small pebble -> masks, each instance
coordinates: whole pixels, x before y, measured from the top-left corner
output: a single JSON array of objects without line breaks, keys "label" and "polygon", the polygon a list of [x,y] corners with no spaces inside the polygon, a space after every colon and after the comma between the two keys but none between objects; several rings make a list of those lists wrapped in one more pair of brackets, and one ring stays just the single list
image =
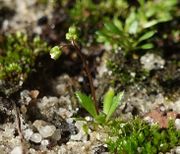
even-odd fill
[{"label": "small pebble", "polygon": [[45,147],[49,145],[49,140],[42,140],[41,143],[42,146]]},{"label": "small pebble", "polygon": [[177,146],[175,150],[175,152],[176,154],[180,154],[180,146]]},{"label": "small pebble", "polygon": [[175,125],[177,130],[180,130],[180,119],[176,119],[175,121]]},{"label": "small pebble", "polygon": [[152,53],[146,53],[145,55],[140,58],[140,61],[143,66],[143,68],[149,71],[150,71],[154,69],[160,69],[164,68],[165,62],[166,61],[159,56]]},{"label": "small pebble", "polygon": [[52,139],[56,140],[57,141],[61,139],[61,130],[60,129],[56,129],[53,135],[52,134]]},{"label": "small pebble", "polygon": [[63,83],[62,84],[58,84],[56,87],[56,89],[59,95],[63,95],[67,90],[67,85]]},{"label": "small pebble", "polygon": [[42,137],[45,138],[49,137],[53,135],[56,129],[56,127],[52,125],[47,125],[45,126],[38,129],[38,130]]},{"label": "small pebble", "polygon": [[76,121],[75,125],[79,131],[78,132],[76,135],[71,135],[71,140],[72,140],[81,141],[79,140],[83,141],[87,141],[87,135],[83,128],[83,124],[84,125],[87,123],[83,121]]},{"label": "small pebble", "polygon": [[40,143],[42,139],[42,137],[39,133],[35,133],[31,135],[30,140],[35,143]]},{"label": "small pebble", "polygon": [[38,129],[39,129],[44,126],[48,124],[44,121],[42,120],[35,120],[33,124],[33,126],[37,128]]},{"label": "small pebble", "polygon": [[174,111],[178,113],[180,113],[180,99],[179,99],[172,105],[173,111]]},{"label": "small pebble", "polygon": [[30,140],[31,135],[32,137],[33,131],[31,129],[28,129],[24,130],[23,134],[24,132],[24,137],[26,140]]},{"label": "small pebble", "polygon": [[144,118],[145,121],[151,125],[155,122],[154,121],[151,117],[148,116]]},{"label": "small pebble", "polygon": [[59,108],[59,111],[58,112],[61,117],[65,119],[70,118],[73,114],[73,113],[64,108]]},{"label": "small pebble", "polygon": [[23,154],[23,151],[21,146],[16,146],[11,152],[10,154]]}]

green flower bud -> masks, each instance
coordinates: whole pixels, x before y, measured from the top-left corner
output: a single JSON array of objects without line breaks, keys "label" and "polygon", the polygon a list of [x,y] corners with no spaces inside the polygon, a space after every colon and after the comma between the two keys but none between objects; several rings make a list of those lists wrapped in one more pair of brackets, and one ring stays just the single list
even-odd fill
[{"label": "green flower bud", "polygon": [[73,40],[77,40],[78,39],[77,28],[75,26],[71,26],[68,31],[68,33],[66,33],[66,39],[70,41]]},{"label": "green flower bud", "polygon": [[77,30],[75,26],[71,26],[70,28],[69,26],[69,33],[74,34],[78,31]]},{"label": "green flower bud", "polygon": [[50,51],[50,55],[52,59],[57,60],[60,56],[62,53],[61,48],[58,46],[54,46]]}]

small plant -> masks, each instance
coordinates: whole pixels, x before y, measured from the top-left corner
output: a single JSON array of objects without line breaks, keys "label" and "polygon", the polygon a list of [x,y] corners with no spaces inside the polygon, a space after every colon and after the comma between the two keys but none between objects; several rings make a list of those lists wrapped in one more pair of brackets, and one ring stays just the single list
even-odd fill
[{"label": "small plant", "polygon": [[[138,26],[136,22],[137,19],[132,17],[136,14],[133,12],[126,20],[125,25],[116,18],[113,19],[113,21],[106,21],[104,24],[104,25],[103,29],[97,32],[97,41],[103,43],[105,43],[105,45],[109,45],[113,47],[115,49],[119,47],[121,48],[127,53],[130,51],[140,49],[150,49],[154,46],[153,45],[152,43],[148,43],[142,44],[142,42],[144,42],[151,38],[156,32],[155,30],[151,30],[147,32],[145,32],[141,34],[137,31]],[[135,21],[130,21],[130,20],[134,20]]]},{"label": "small plant", "polygon": [[152,38],[156,32],[154,25],[159,24],[157,23],[165,22],[172,19],[172,17],[171,12],[174,11],[175,6],[178,2],[176,0],[168,1],[163,1],[161,0],[157,2],[151,1],[138,0],[140,6],[137,8],[133,6],[131,6],[129,10],[130,10],[126,17],[122,19],[122,17],[116,16],[114,16],[113,20],[111,19],[107,20],[107,18],[104,23],[104,27],[101,30],[97,31],[97,41],[111,46],[116,49],[116,48],[120,47],[121,48],[127,53],[130,51],[132,51],[140,49],[149,49],[153,48],[153,44],[154,43],[150,42],[150,38]]},{"label": "small plant", "polygon": [[35,37],[31,42],[26,35],[22,33],[18,32],[15,34],[10,34],[7,36],[5,36],[4,43],[3,41],[0,45],[0,49],[2,52],[0,55],[0,92],[2,92],[8,95],[12,94],[12,93],[17,91],[22,85],[24,81],[27,77],[35,63],[36,57],[40,55],[42,53],[46,53],[49,49],[46,43],[42,41],[39,37]]},{"label": "small plant", "polygon": [[91,97],[88,96],[80,92],[76,92],[75,94],[79,101],[79,102],[81,105],[83,107],[88,111],[95,120],[97,122],[101,124],[107,123],[112,115],[115,111],[118,106],[121,102],[123,96],[123,92],[119,93],[120,94],[115,95],[114,91],[111,87],[106,93],[104,97],[103,104],[103,112],[99,113],[99,115],[96,111],[96,107],[95,109],[94,103]]},{"label": "small plant", "polygon": [[110,136],[107,143],[110,151],[112,153],[125,154],[123,153],[130,154],[137,154],[135,153],[144,154],[156,154],[160,152],[168,152],[170,149],[179,144],[180,136],[180,131],[176,130],[175,126],[173,121],[170,121],[167,129],[162,129],[157,125],[150,125],[141,119],[139,118],[135,118],[128,122],[124,122],[117,119],[118,120],[113,120],[111,124],[109,126],[111,137]]},{"label": "small plant", "polygon": [[51,58],[56,59],[54,60],[58,59],[62,52],[62,49],[65,47],[71,46],[74,47],[74,48],[81,60],[84,66],[85,71],[89,80],[89,81],[91,92],[94,102],[96,109],[97,114],[98,112],[98,110],[96,100],[95,89],[94,89],[92,77],[90,71],[85,57],[81,52],[81,50],[77,44],[76,41],[78,38],[78,34],[77,29],[74,25],[69,28],[68,33],[66,33],[66,39],[71,42],[71,44],[67,44],[53,47],[50,51]]},{"label": "small plant", "polygon": [[116,95],[115,96],[114,91],[111,87],[109,90],[105,95],[104,97],[103,104],[103,112],[101,113],[99,113],[98,105],[97,105],[95,92],[92,80],[92,77],[86,60],[77,44],[75,42],[78,38],[77,30],[75,26],[71,26],[73,27],[70,27],[68,32],[66,35],[66,39],[70,41],[72,43],[70,44],[63,45],[61,46],[57,46],[53,47],[50,51],[51,58],[57,60],[61,54],[62,52],[63,47],[71,46],[74,47],[77,53],[81,59],[84,65],[84,68],[87,74],[89,80],[92,98],[80,92],[76,92],[75,94],[81,105],[81,106],[85,108],[98,123],[101,123],[108,122],[110,118],[120,103],[123,96],[123,92],[120,93]]},{"label": "small plant", "polygon": [[[73,7],[66,11],[69,13],[69,14],[71,22],[76,24],[77,26],[81,28],[81,31],[79,39],[81,40],[81,44],[86,45],[90,43],[94,43],[96,40],[95,32],[99,29],[100,25],[102,25],[104,18],[108,18],[107,17],[116,15],[117,16],[126,14],[128,8],[128,4],[126,0],[105,0],[97,1],[97,2],[93,0],[77,0],[73,3],[71,3],[72,6]],[[86,42],[88,41],[90,37],[91,39],[91,41]]]}]

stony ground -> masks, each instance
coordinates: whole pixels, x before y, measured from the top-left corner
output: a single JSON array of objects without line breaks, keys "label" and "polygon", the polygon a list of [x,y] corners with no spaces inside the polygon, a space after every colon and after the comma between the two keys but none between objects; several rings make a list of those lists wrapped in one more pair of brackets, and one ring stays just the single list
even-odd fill
[{"label": "stony ground", "polygon": [[[14,154],[18,154],[22,153],[22,148],[26,153],[37,154],[41,153],[54,154],[78,154],[76,153],[93,154],[107,153],[107,148],[104,142],[108,135],[101,127],[89,129],[88,136],[83,130],[83,125],[87,122],[80,120],[75,120],[76,115],[82,112],[79,108],[76,100],[74,96],[75,89],[79,89],[84,83],[85,79],[82,75],[82,71],[73,75],[69,73],[69,70],[66,70],[55,76],[47,74],[47,76],[39,74],[35,77],[36,81],[35,82],[33,77],[27,81],[29,81],[20,92],[20,96],[17,100],[20,107],[20,118],[18,120],[16,108],[13,107],[14,100],[10,100],[4,97],[0,97],[0,109],[5,112],[1,116],[4,122],[0,126],[0,153],[5,154],[9,153]],[[123,104],[117,109],[115,116],[120,116],[124,119],[129,119],[136,115],[139,115],[150,121],[157,120],[165,128],[166,124],[158,113],[173,113],[172,117],[176,119],[175,122],[177,129],[180,129],[180,121],[179,117],[180,111],[180,88],[177,88],[176,91],[170,92],[166,92],[156,84],[157,79],[155,77],[151,81],[151,86],[143,82],[135,84],[126,88]],[[46,36],[45,32],[48,31],[46,35],[50,34],[47,39],[56,40],[59,38],[54,33],[53,28],[54,18],[52,5],[38,7],[35,0],[23,0],[25,1],[17,0],[0,0],[0,16],[3,8],[10,9],[2,19],[0,17],[0,33],[9,33],[17,30],[30,33],[35,33],[42,36]],[[98,66],[95,68],[96,76],[94,83],[99,100],[109,86],[109,81],[112,80],[112,71],[109,71],[105,64],[108,55],[102,53],[100,56],[96,56],[94,61]],[[149,70],[163,70],[167,65],[167,61],[160,56],[153,53],[151,54],[146,54],[140,58],[140,66]],[[68,60],[63,63],[70,70],[73,65]],[[180,147],[175,147],[170,153],[180,153]],[[22,132],[19,133],[17,123],[20,119]],[[160,117],[159,120],[153,117],[155,113]],[[180,72],[177,68],[176,72],[178,77],[180,76]],[[87,120],[92,119],[88,115],[84,115]],[[64,19],[63,12],[60,12],[63,21]],[[84,53],[90,49],[83,48]],[[44,25],[42,23],[47,21],[49,23]],[[156,93],[153,93],[153,88],[155,89]],[[135,75],[132,71],[131,76]],[[78,69],[79,66],[74,66]],[[170,99],[169,95],[173,97]],[[101,49],[96,49],[100,51]]]}]

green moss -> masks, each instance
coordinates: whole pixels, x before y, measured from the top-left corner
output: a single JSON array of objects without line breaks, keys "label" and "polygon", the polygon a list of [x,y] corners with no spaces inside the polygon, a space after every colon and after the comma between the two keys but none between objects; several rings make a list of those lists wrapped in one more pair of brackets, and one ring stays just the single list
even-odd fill
[{"label": "green moss", "polygon": [[111,57],[107,62],[107,66],[110,71],[112,71],[112,74],[114,78],[114,82],[118,82],[122,85],[120,86],[127,87],[125,86],[136,84],[145,80],[149,77],[149,73],[151,73],[147,71],[142,68],[139,68],[140,64],[141,65],[138,59],[134,59],[133,57],[127,57],[118,52],[119,53],[111,53],[110,52],[109,57]]},{"label": "green moss", "polygon": [[41,54],[49,51],[47,44],[41,40],[40,39],[39,37],[35,37],[32,41],[28,39],[27,35],[18,32],[15,34],[9,34],[7,37],[6,35],[4,41],[0,44],[0,48],[2,52],[0,56],[0,91],[6,94],[10,94],[14,92],[20,88],[24,81],[25,80],[32,69],[35,63],[36,57]]},{"label": "green moss", "polygon": [[136,118],[128,122],[124,122],[119,120],[114,120],[110,125],[110,135],[108,136],[111,136],[108,140],[107,144],[109,149],[111,153],[126,154],[134,154],[138,153],[143,154],[149,153],[147,154],[155,154],[159,152],[166,152],[173,148],[174,147],[179,144],[180,136],[180,131],[177,131],[174,125],[174,122],[172,121],[169,122],[169,125],[167,129],[162,129],[157,126],[159,125],[150,125],[148,124],[144,121],[138,118]]}]

